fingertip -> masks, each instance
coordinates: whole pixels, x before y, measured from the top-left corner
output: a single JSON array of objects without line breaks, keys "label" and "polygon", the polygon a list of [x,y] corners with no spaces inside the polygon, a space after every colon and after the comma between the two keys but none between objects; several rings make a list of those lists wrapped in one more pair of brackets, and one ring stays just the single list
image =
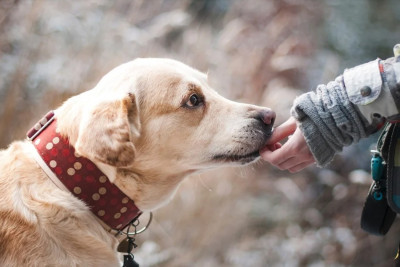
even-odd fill
[{"label": "fingertip", "polygon": [[282,144],[280,143],[276,143],[268,145],[267,144],[268,149],[272,152],[273,152],[282,147]]},{"label": "fingertip", "polygon": [[280,125],[275,128],[274,129],[270,137],[267,141],[267,144],[273,144],[278,142],[286,138],[290,135],[294,133],[297,127],[296,122],[294,118],[291,118],[287,120],[287,121]]},{"label": "fingertip", "polygon": [[276,150],[282,147],[282,144],[280,143],[276,143],[274,144],[275,148],[274,150]]},{"label": "fingertip", "polygon": [[266,144],[269,145],[274,144],[280,141],[285,137],[281,135],[283,134],[282,133],[280,129],[276,130],[276,128],[272,133],[268,140],[267,140]]},{"label": "fingertip", "polygon": [[274,143],[276,144],[269,144],[262,148],[259,152],[262,158],[269,156],[271,153],[282,147],[282,144],[278,143]]},{"label": "fingertip", "polygon": [[270,156],[272,152],[268,147],[267,145],[266,147],[265,147],[259,151],[260,153],[261,158],[266,161],[269,161],[270,158],[268,157]]}]

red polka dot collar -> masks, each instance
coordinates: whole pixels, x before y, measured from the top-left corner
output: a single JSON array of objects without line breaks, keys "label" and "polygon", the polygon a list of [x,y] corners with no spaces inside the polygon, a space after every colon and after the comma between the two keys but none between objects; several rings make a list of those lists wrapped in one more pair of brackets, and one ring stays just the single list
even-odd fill
[{"label": "red polka dot collar", "polygon": [[112,229],[118,230],[122,230],[132,221],[140,216],[141,212],[130,198],[125,195],[119,188],[112,184],[106,176],[99,170],[95,164],[88,159],[80,156],[75,153],[75,149],[69,143],[68,139],[64,138],[57,132],[56,125],[56,118],[52,110],[44,117],[31,129],[27,133],[28,139],[31,140],[42,160],[36,160],[46,173],[56,185],[71,192],[76,197],[85,202],[92,212],[102,221]]}]

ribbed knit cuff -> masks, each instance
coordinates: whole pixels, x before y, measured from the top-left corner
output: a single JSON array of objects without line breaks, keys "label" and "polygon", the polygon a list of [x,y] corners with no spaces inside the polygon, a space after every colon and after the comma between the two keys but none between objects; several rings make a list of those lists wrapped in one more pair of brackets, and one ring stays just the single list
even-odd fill
[{"label": "ribbed knit cuff", "polygon": [[[331,148],[329,143],[324,138],[315,122],[321,123],[321,119],[317,117],[318,114],[312,102],[307,94],[306,94],[299,97],[295,100],[293,109],[292,110],[292,114],[296,119],[298,121],[298,125],[304,136],[307,144],[316,161],[317,165],[321,167],[326,166],[333,158],[335,154],[335,150]],[[309,117],[307,113],[311,115],[314,119],[314,120]],[[304,109],[307,109],[305,114]],[[313,114],[316,116],[312,116]]]},{"label": "ribbed knit cuff", "polygon": [[295,99],[291,112],[293,117],[297,119],[298,125],[304,136],[308,146],[316,161],[319,166],[326,166],[333,158],[336,153],[342,151],[343,147],[357,142],[362,138],[367,137],[369,133],[367,131],[369,125],[367,121],[359,112],[355,105],[350,102],[341,76],[339,76],[336,80],[331,82],[326,85],[319,85],[316,90],[302,95]]},{"label": "ribbed knit cuff", "polygon": [[308,118],[303,120],[299,123],[299,127],[305,136],[305,140],[309,148],[315,159],[318,166],[321,167],[328,165],[332,160],[336,152],[330,147],[328,142],[325,140],[315,124],[311,119]]}]

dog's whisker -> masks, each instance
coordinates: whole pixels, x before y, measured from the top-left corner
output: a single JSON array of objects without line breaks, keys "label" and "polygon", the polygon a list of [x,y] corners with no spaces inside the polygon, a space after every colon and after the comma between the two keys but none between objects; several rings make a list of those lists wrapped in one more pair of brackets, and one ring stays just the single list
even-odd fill
[{"label": "dog's whisker", "polygon": [[208,190],[206,191],[213,192],[213,189],[207,185],[205,181],[204,182],[204,177],[200,176],[199,179],[201,183],[202,186]]}]

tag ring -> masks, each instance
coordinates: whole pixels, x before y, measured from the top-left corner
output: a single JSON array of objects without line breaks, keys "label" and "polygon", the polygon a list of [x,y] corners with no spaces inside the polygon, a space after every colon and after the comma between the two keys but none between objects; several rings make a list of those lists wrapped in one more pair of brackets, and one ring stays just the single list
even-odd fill
[{"label": "tag ring", "polygon": [[[150,225],[152,221],[153,217],[153,213],[152,212],[148,213],[150,214],[149,219],[146,225],[142,228],[136,231],[132,232],[124,231],[120,231],[120,234],[124,234],[128,236],[135,236],[135,235],[143,233]],[[138,221],[138,219],[137,219],[130,224],[130,225],[132,224],[136,221]],[[128,229],[129,231],[129,226]],[[135,228],[136,229],[136,226]]]}]

